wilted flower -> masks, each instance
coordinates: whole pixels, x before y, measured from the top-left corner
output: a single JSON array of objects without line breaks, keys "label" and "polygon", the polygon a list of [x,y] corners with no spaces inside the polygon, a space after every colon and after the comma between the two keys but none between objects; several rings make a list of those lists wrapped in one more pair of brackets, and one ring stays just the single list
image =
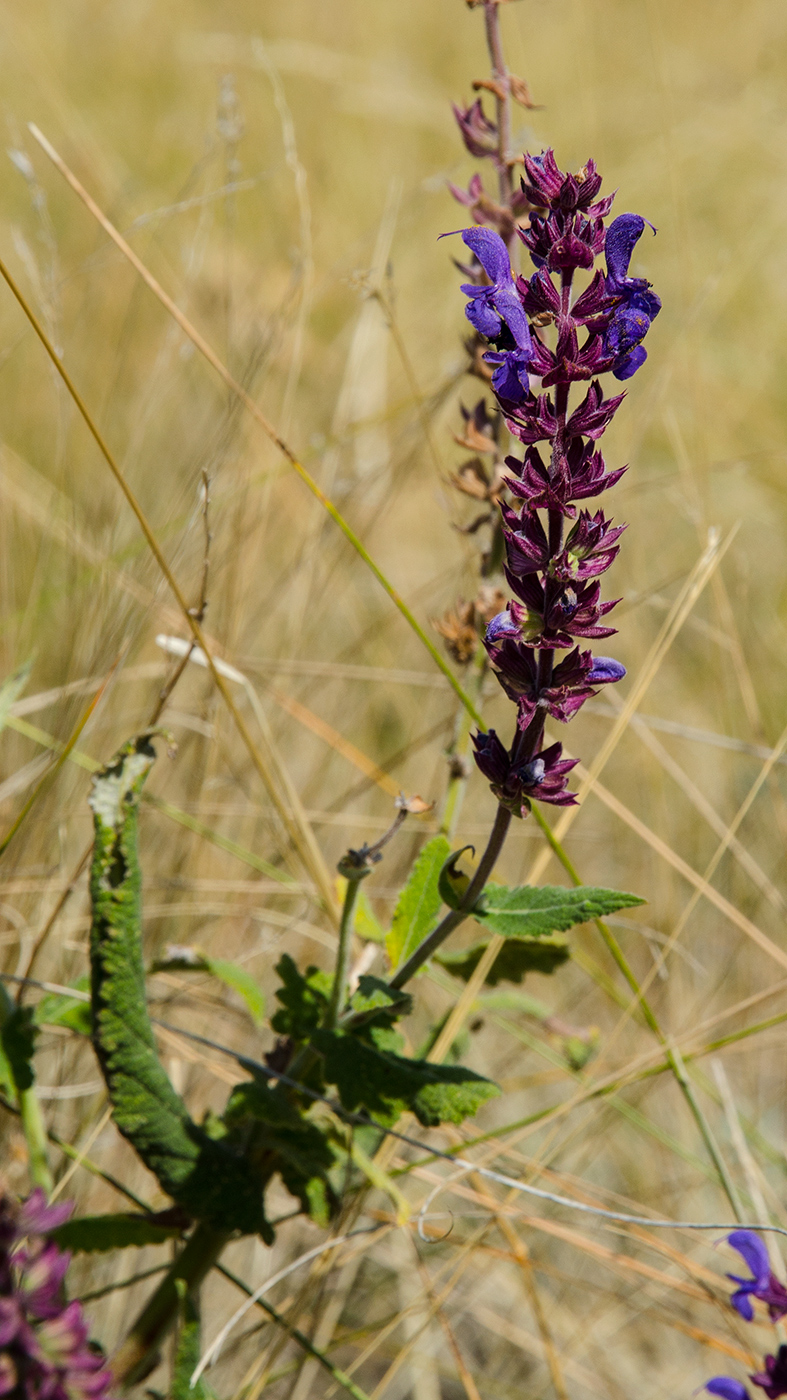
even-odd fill
[{"label": "wilted flower", "polygon": [[105,1366],[103,1354],[88,1340],[88,1328],[79,1301],[65,1302],[63,1284],[71,1256],[61,1251],[47,1236],[67,1219],[73,1207],[68,1203],[48,1207],[44,1192],[38,1187],[23,1204],[6,1196],[0,1197],[0,1396],[13,1396],[13,1400],[104,1400],[112,1378]]}]

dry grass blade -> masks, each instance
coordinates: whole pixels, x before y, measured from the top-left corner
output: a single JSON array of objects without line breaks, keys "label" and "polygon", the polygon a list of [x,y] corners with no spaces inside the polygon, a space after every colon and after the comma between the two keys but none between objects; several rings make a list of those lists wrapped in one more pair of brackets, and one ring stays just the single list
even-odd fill
[{"label": "dry grass blade", "polygon": [[295,823],[278,790],[269,767],[254,741],[232,697],[225,678],[216,667],[201,626],[172,573],[150,525],[118,464],[99,430],[53,344],[4,263],[0,259],[0,272],[27,317],[65,385],[117,483],[136,517],[146,541],[168,585],[197,644],[204,653],[214,681],[228,709],[255,768],[267,789],[289,836],[305,867],[315,882],[327,912],[334,922],[338,923],[339,911],[332,883],[310,828],[304,832]]},{"label": "dry grass blade", "polygon": [[30,123],[31,134],[90,211],[183,331],[256,421],[270,440],[285,457],[307,487],[319,501],[369,568],[430,654],[465,706],[483,728],[483,724],[473,705],[435,645],[430,640],[399,593],[390,583],[341,514],[320,488],[250,395],[237,381],[201,335],[175,304],[103,213],[39,129]]},{"label": "dry grass blade", "polygon": [[[704,897],[776,962],[783,968],[787,968],[787,953],[783,950],[717,890],[641,820],[622,802],[600,783],[596,777],[593,783],[594,791],[601,802],[612,811],[637,835],[655,851],[689,883],[694,886],[699,897]],[[578,771],[581,777],[587,772],[580,764]]]}]

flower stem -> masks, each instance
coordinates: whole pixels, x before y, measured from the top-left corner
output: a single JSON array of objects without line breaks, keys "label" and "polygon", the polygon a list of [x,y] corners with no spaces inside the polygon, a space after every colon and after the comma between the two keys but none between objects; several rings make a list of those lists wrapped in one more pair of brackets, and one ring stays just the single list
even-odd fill
[{"label": "flower stem", "polygon": [[345,1000],[349,971],[354,921],[354,909],[361,879],[370,872],[364,867],[355,877],[345,869],[347,884],[340,920],[338,949],[331,995],[325,1023],[327,1028],[335,1028]]},{"label": "flower stem", "polygon": [[511,103],[509,74],[503,51],[500,27],[499,6],[496,0],[485,0],[484,12],[486,39],[493,70],[493,79],[501,95],[496,95],[498,142],[497,163],[500,200],[503,205],[509,206],[513,191],[512,169],[510,161],[511,135]]},{"label": "flower stem", "polygon": [[432,933],[424,940],[390,980],[389,985],[392,989],[401,988],[430,957],[456,927],[460,925],[471,913],[501,852],[511,822],[512,812],[500,803],[486,848],[459,908],[450,911]]},{"label": "flower stem", "polygon": [[150,1372],[155,1364],[158,1345],[174,1323],[180,1306],[179,1283],[185,1284],[189,1292],[196,1291],[209,1271],[217,1262],[231,1235],[202,1222],[197,1225],[183,1249],[142,1311],[127,1337],[110,1362],[115,1383],[126,1390]]},{"label": "flower stem", "polygon": [[31,1180],[34,1185],[41,1186],[48,1196],[52,1191],[54,1183],[48,1159],[47,1146],[47,1136],[40,1105],[34,1086],[18,1091],[18,1098],[20,1117],[28,1152],[28,1161]]}]

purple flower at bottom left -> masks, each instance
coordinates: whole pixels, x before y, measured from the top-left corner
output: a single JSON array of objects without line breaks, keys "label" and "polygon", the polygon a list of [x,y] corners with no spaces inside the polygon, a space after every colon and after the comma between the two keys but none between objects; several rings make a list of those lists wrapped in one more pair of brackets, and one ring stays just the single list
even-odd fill
[{"label": "purple flower at bottom left", "polygon": [[74,1207],[69,1202],[49,1207],[44,1192],[38,1187],[24,1203],[5,1195],[0,1198],[0,1396],[21,1400],[105,1400],[112,1380],[102,1352],[88,1340],[88,1327],[79,1301],[66,1302],[64,1280],[71,1256],[60,1250],[48,1235],[66,1220]]}]

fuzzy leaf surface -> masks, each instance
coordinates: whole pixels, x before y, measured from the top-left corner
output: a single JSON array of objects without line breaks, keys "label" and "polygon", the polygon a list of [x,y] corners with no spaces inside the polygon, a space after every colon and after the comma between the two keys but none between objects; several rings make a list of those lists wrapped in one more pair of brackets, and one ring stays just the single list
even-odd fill
[{"label": "fuzzy leaf surface", "polygon": [[504,937],[527,937],[538,938],[565,931],[573,926],[646,902],[640,897],[626,892],[583,886],[572,888],[546,886],[536,887],[525,886],[512,888],[488,883],[472,915],[481,924]]},{"label": "fuzzy leaf surface", "polygon": [[282,984],[275,994],[282,1007],[271,1017],[271,1025],[280,1035],[287,1036],[296,1042],[305,1042],[324,1018],[329,1003],[332,981],[330,974],[310,965],[303,974],[288,953],[284,953],[276,968]]},{"label": "fuzzy leaf surface", "polygon": [[459,1123],[476,1112],[483,1103],[500,1092],[498,1087],[465,1067],[440,1065],[404,1058],[390,1047],[401,1039],[386,1028],[372,1027],[369,1041],[341,1031],[317,1030],[311,1042],[324,1058],[326,1080],[337,1086],[343,1106],[351,1112],[361,1108],[386,1123],[392,1123],[406,1108],[412,1110],[424,1126],[436,1126],[442,1122]]},{"label": "fuzzy leaf surface", "polygon": [[53,1232],[53,1238],[61,1249],[74,1253],[106,1252],[111,1250],[160,1244],[181,1236],[181,1227],[169,1226],[152,1221],[141,1215],[125,1214],[107,1214],[96,1216],[88,1216],[69,1220]]},{"label": "fuzzy leaf surface", "polygon": [[[543,974],[552,974],[570,958],[570,949],[565,941],[548,937],[538,938],[509,937],[501,949],[485,979],[485,986],[495,986],[502,981],[521,983],[527,973],[536,972]],[[436,954],[434,959],[450,973],[466,982],[470,979],[481,958],[489,945],[489,940],[481,940],[471,947],[454,952]]]},{"label": "fuzzy leaf surface", "polygon": [[94,815],[95,839],[90,884],[93,915],[90,947],[94,1045],[110,1096],[115,1123],[169,1196],[193,1217],[207,1220],[218,1229],[273,1237],[263,1212],[261,1187],[229,1143],[215,1140],[194,1123],[160,1063],[147,1010],[141,934],[141,878],[137,842],[138,800],[156,754],[148,735],[129,741],[109,765],[94,777],[90,801]]},{"label": "fuzzy leaf surface", "polygon": [[433,928],[442,903],[439,887],[440,872],[450,852],[450,843],[444,835],[436,835],[424,846],[398,899],[393,917],[391,929],[386,938],[386,948],[393,971],[406,960]]},{"label": "fuzzy leaf surface", "polygon": [[250,1148],[257,1167],[267,1177],[278,1171],[287,1189],[301,1204],[305,1212],[322,1227],[328,1225],[335,1201],[327,1176],[336,1159],[331,1144],[315,1123],[303,1117],[279,1087],[272,1088],[262,1077],[238,1085],[232,1092],[224,1118],[228,1128],[237,1127],[247,1130],[254,1123],[264,1125],[264,1131],[259,1135],[262,1152],[258,1154],[253,1141]]}]

